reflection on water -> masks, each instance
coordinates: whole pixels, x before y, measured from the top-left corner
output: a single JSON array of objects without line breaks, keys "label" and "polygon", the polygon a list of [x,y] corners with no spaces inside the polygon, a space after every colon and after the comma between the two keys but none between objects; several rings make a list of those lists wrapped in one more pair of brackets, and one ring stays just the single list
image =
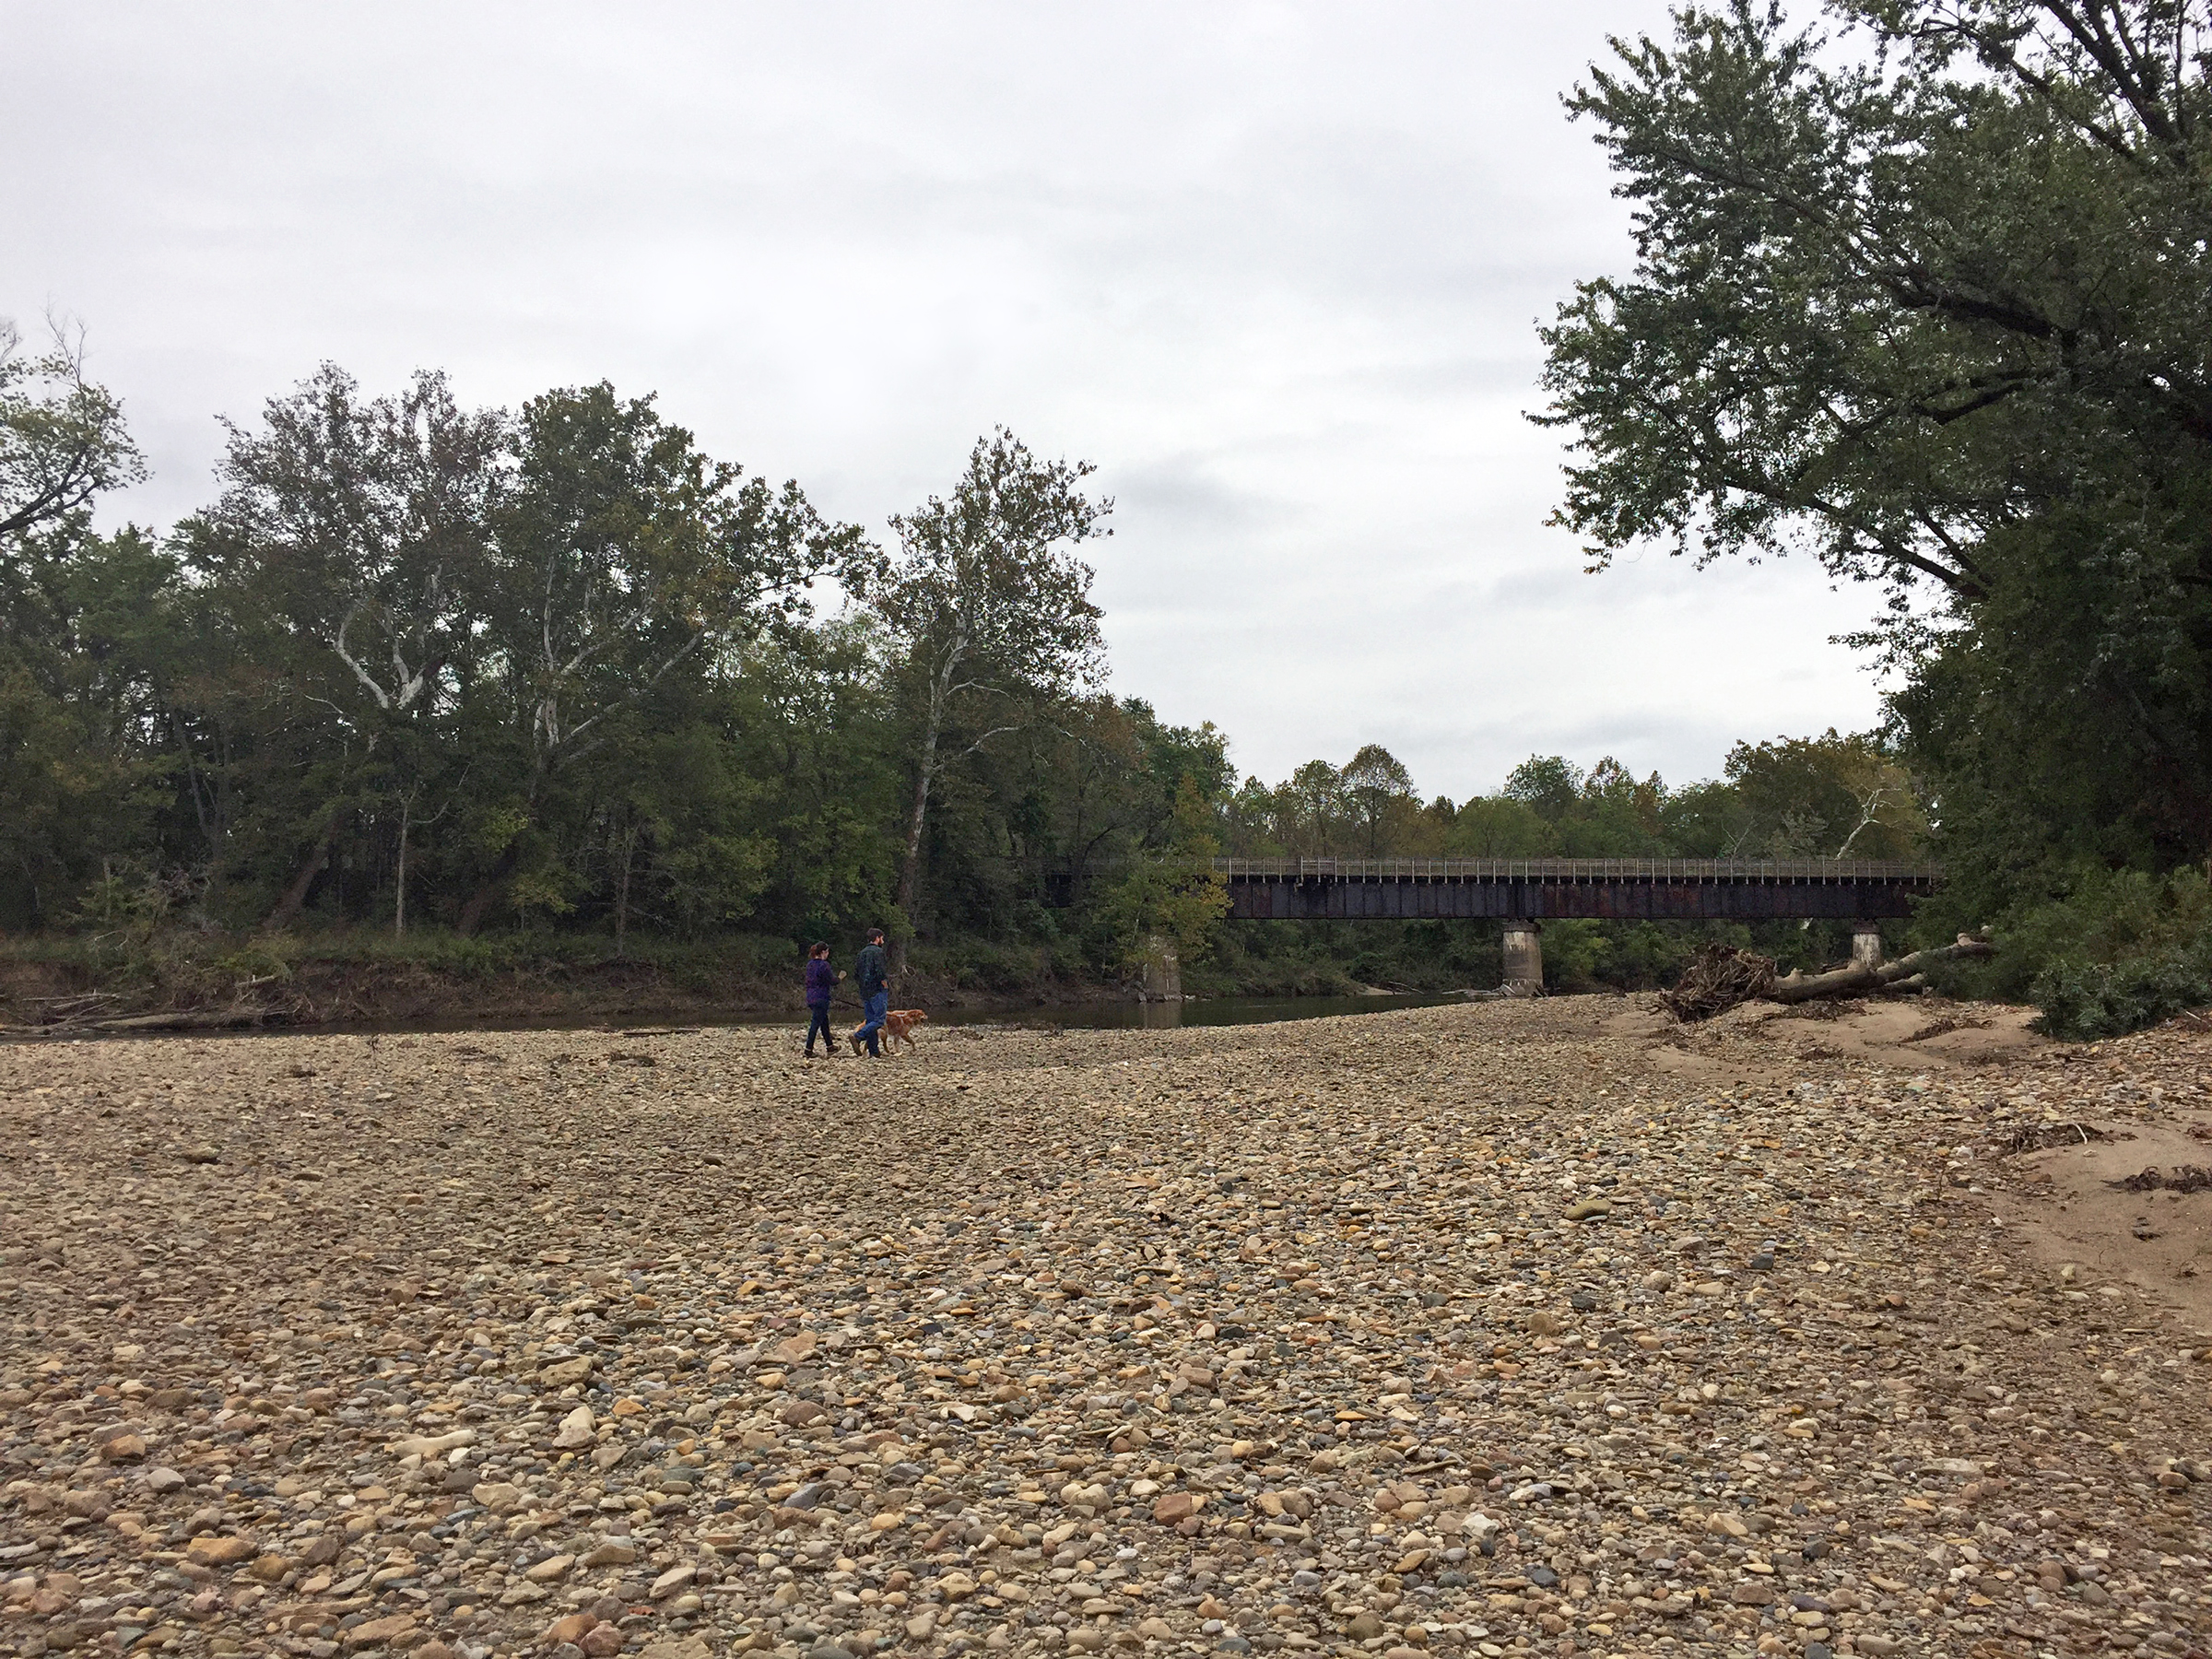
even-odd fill
[{"label": "reflection on water", "polygon": [[1007,1025],[1067,1029],[1162,1029],[1252,1024],[1437,1006],[1458,999],[1441,996],[1385,994],[1382,995],[1244,998],[1219,998],[1183,1002],[1112,1003],[1072,1006],[1047,1006],[1008,1010],[950,1010],[933,1017],[933,1023],[951,1025]]}]

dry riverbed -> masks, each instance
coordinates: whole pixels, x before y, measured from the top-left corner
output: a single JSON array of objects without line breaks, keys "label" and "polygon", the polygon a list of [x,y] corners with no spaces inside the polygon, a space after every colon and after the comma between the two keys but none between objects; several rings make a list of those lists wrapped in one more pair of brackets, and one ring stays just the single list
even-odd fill
[{"label": "dry riverbed", "polygon": [[2012,1654],[2212,1646],[2212,1571],[2200,1493],[2211,1374],[2196,1265],[2211,1195],[2105,1184],[2212,1135],[2212,1037],[2174,1028],[2084,1051],[2037,1044],[2005,1010],[1870,1008],[1824,1021],[1747,1011],[1683,1033],[1641,1000],[1583,998],[1185,1031],[938,1031],[907,1062],[801,1061],[795,1030],[51,1042],[0,1051],[0,1648],[15,1652],[585,1656],[1172,1653]]}]

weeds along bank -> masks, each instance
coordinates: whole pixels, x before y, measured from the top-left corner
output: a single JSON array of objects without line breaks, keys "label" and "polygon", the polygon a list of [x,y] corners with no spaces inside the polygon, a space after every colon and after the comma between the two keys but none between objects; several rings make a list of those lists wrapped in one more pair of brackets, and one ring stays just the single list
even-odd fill
[{"label": "weeds along bank", "polygon": [[[283,935],[241,939],[173,935],[134,943],[68,938],[0,942],[0,1024],[48,1027],[146,1016],[250,1017],[253,1023],[284,1025],[337,1021],[611,1020],[798,1013],[800,949],[784,940],[746,935],[686,942],[634,936],[620,953],[604,936],[495,935],[465,939],[427,932],[398,942],[382,935]],[[983,944],[973,948],[917,950],[902,983],[916,999],[939,1007],[1018,1003],[1077,1003],[1127,993],[1118,981],[1094,975],[1048,950]]]},{"label": "weeds along bank", "polygon": [[[0,939],[0,1025],[48,1028],[163,1015],[290,1025],[334,1021],[626,1020],[795,1013],[804,942],[747,933],[687,940],[635,933],[620,947],[604,935],[549,931],[465,936],[429,927],[397,939],[381,931],[229,934],[171,928]],[[1501,981],[1498,925],[1479,923],[1339,924],[1224,924],[1181,969],[1184,993],[1198,996],[1337,996],[1376,989],[1429,992],[1494,989]],[[1062,938],[957,938],[912,943],[899,984],[902,1003],[938,1007],[1071,1004],[1135,995],[1138,979],[1128,966]],[[1849,948],[1840,926],[1715,927],[1573,922],[1547,925],[1545,969],[1554,992],[1647,989],[1670,982],[1690,953],[1710,937],[1762,949],[1790,968],[1831,962]]]}]

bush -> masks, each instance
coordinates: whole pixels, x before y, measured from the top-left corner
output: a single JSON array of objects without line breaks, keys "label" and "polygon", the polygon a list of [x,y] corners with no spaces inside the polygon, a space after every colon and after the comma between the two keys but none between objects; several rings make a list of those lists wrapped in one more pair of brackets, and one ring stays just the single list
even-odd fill
[{"label": "bush", "polygon": [[2183,1012],[2212,1005],[2212,884],[2196,869],[2185,869],[2162,877],[2136,871],[2087,871],[2077,876],[2066,894],[2020,911],[1996,929],[1999,955],[1989,962],[1946,974],[1945,987],[1959,994],[2032,1001],[2041,1011],[2038,1029],[2066,1041],[2091,1041],[2139,1030]]},{"label": "bush", "polygon": [[2032,995],[2043,1013],[2036,1024],[2048,1034],[2070,1041],[2090,1041],[2136,1030],[2212,1003],[2212,962],[2202,946],[2191,953],[2136,959],[2117,964],[2088,963],[2062,960],[2052,964],[2036,979]]}]

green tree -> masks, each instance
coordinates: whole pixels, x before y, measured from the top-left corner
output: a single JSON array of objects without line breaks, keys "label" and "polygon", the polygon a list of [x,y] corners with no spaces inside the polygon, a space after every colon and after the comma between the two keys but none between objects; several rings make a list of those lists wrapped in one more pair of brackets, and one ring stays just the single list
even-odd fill
[{"label": "green tree", "polygon": [[1339,786],[1357,809],[1365,832],[1366,855],[1371,858],[1380,857],[1385,827],[1394,818],[1401,818],[1418,804],[1411,776],[1406,767],[1382,746],[1370,743],[1359,749],[1338,776]]},{"label": "green tree", "polygon": [[86,375],[82,339],[56,324],[47,351],[28,354],[19,329],[0,319],[0,921],[37,924],[65,912],[76,892],[106,860],[146,860],[164,790],[164,769],[155,749],[147,648],[162,630],[176,593],[177,568],[135,530],[104,538],[90,532],[90,512],[100,494],[143,478],[145,466],[124,424],[121,401]]},{"label": "green tree", "polygon": [[82,331],[73,335],[58,319],[51,323],[49,349],[35,355],[26,352],[21,330],[11,319],[0,319],[0,559],[6,559],[41,527],[79,524],[98,496],[146,477],[143,457],[128,432],[120,399],[87,377]]},{"label": "green tree", "polygon": [[270,400],[256,429],[229,424],[219,500],[179,526],[178,540],[193,571],[269,619],[286,674],[331,715],[310,804],[309,848],[263,922],[278,928],[297,917],[381,759],[391,774],[394,747],[409,751],[398,766],[409,819],[442,715],[449,713],[481,644],[489,610],[492,526],[507,480],[508,422],[500,411],[462,409],[441,373],[419,372],[398,396],[365,398],[350,374],[327,363],[287,397]]},{"label": "green tree", "polygon": [[871,549],[857,527],[825,522],[792,481],[778,489],[695,449],[690,432],[663,420],[650,397],[624,400],[606,383],[545,394],[524,406],[514,438],[515,482],[499,508],[490,572],[487,653],[499,667],[510,754],[521,762],[501,800],[479,818],[484,844],[498,843],[490,867],[457,917],[461,932],[475,932],[524,857],[546,793],[556,774],[612,739],[627,716],[684,665],[806,614],[808,584],[825,574],[858,578]]},{"label": "green tree", "polygon": [[1839,37],[1791,25],[1779,6],[1736,3],[1678,12],[1672,41],[1629,41],[1569,100],[1608,151],[1634,213],[1635,272],[1583,285],[1546,332],[1550,420],[1576,434],[1559,521],[1584,536],[1595,567],[1630,547],[1657,540],[1699,559],[1810,552],[1835,576],[1884,585],[1888,619],[1871,636],[1906,677],[1894,707],[1916,764],[1927,771],[1957,888],[1981,904],[2035,888],[2073,859],[2164,864],[2201,857],[2212,841],[2212,66],[2202,0],[1838,0]]},{"label": "green tree", "polygon": [[1725,771],[1745,811],[1742,855],[1791,858],[1843,857],[1905,859],[1916,855],[1927,830],[1926,819],[1908,771],[1875,739],[1862,735],[1842,738],[1832,728],[1820,737],[1735,745],[1726,759]]},{"label": "green tree", "polygon": [[1180,959],[1194,963],[1210,946],[1230,905],[1226,884],[1211,866],[1220,851],[1216,815],[1194,775],[1184,774],[1176,785],[1167,843],[1156,853],[1139,858],[1100,907],[1102,924],[1115,943],[1118,966],[1135,966],[1142,962],[1150,938],[1159,935],[1174,941]]},{"label": "green tree", "polygon": [[1040,461],[1004,427],[978,441],[949,497],[936,497],[890,522],[900,549],[876,586],[877,605],[903,653],[919,704],[912,794],[898,893],[899,908],[911,921],[921,904],[924,838],[933,794],[947,759],[947,739],[957,724],[963,755],[974,755],[993,739],[1023,728],[1097,678],[1103,656],[1098,610],[1088,595],[1094,571],[1074,553],[1084,541],[1110,533],[1100,523],[1112,510],[1112,500],[1092,500],[1080,488],[1091,464]]}]

